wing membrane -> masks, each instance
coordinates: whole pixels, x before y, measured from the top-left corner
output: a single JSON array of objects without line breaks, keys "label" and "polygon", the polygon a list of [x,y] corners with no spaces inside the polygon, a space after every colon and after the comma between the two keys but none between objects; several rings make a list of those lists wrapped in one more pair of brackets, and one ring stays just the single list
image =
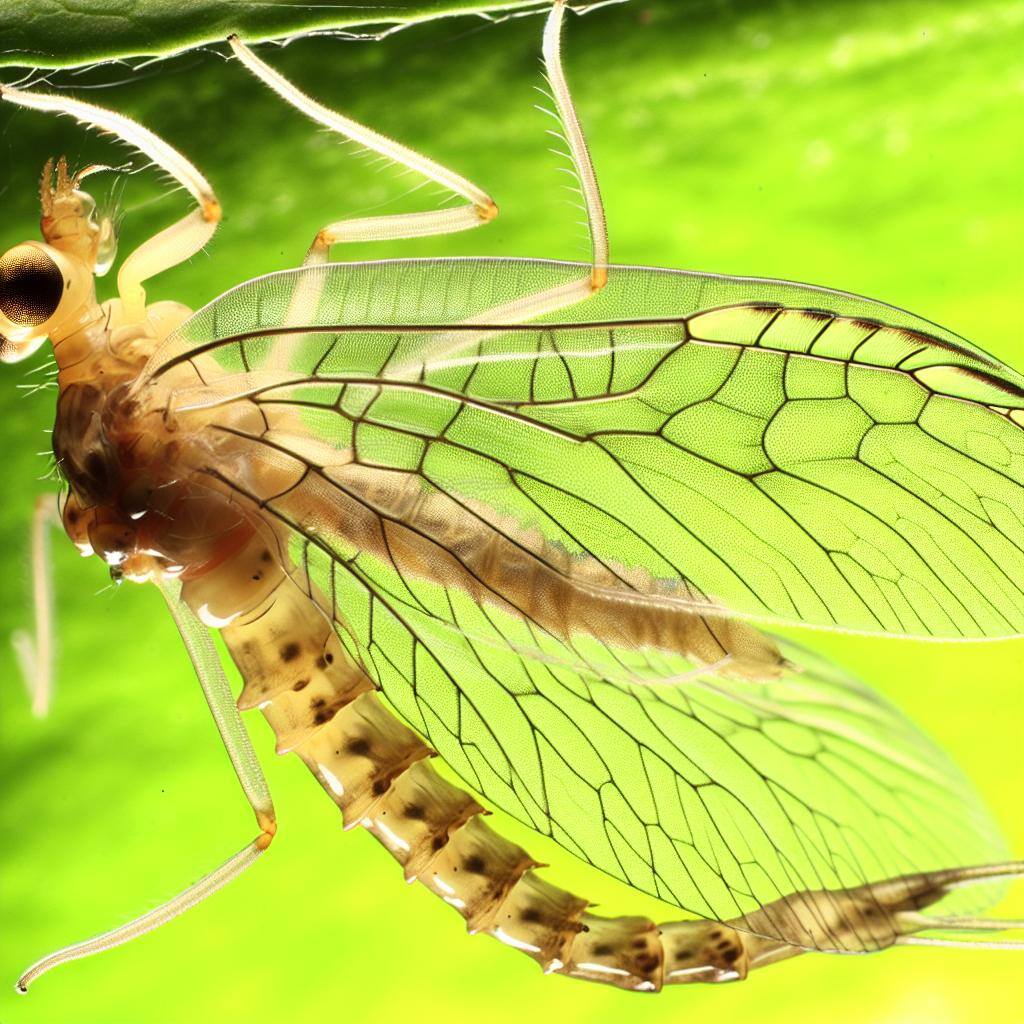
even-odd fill
[{"label": "wing membrane", "polygon": [[[174,401],[182,408],[228,402],[248,393],[263,403],[302,409],[302,431],[372,468],[407,471],[500,527],[510,539],[539,532],[548,547],[621,579],[646,598],[707,604],[729,614],[836,629],[944,637],[1013,636],[1024,632],[1024,378],[951,334],[883,304],[806,286],[617,267],[606,294],[560,315],[561,325],[494,330],[449,326],[519,292],[551,285],[580,271],[573,266],[509,261],[398,262],[322,268],[322,297],[300,333],[280,334],[291,293],[309,271],[270,275],[225,295],[170,337],[149,367],[150,382],[203,362],[201,386],[183,389]],[[404,318],[436,327],[387,329]],[[650,314],[646,322],[621,321],[622,311]]]},{"label": "wing membrane", "polygon": [[[608,292],[551,324],[481,327],[457,322],[579,274],[579,266],[521,261],[398,261],[271,275],[230,292],[171,335],[148,366],[141,388],[210,437],[200,466],[290,532],[294,561],[346,645],[396,708],[476,791],[580,857],[645,892],[707,917],[729,920],[806,889],[839,891],[892,876],[996,859],[1004,853],[995,828],[956,768],[897,712],[862,687],[744,624],[744,617],[833,628],[953,637],[1012,635],[1024,630],[1024,380],[943,329],[878,303],[807,286],[614,267]],[[305,287],[318,274],[320,301],[298,325],[284,320],[297,286]]]},{"label": "wing membrane", "polygon": [[[942,753],[888,704],[803,651],[786,648],[787,662],[802,667],[767,679],[733,676],[661,650],[620,648],[588,637],[572,648],[525,615],[473,597],[454,575],[449,585],[412,574],[409,529],[377,516],[345,532],[316,511],[337,508],[341,517],[357,514],[352,497],[317,467],[294,466],[294,483],[271,497],[250,492],[240,474],[267,464],[282,469],[280,448],[257,439],[247,442],[245,469],[220,476],[292,532],[291,556],[314,597],[335,620],[341,640],[398,711],[477,792],[579,857],[642,891],[709,919],[741,918],[773,900],[820,888],[839,892],[895,875],[1003,858],[998,832],[964,779]],[[965,891],[944,907],[950,913],[975,909]],[[603,672],[602,665],[625,668],[636,683]],[[761,920],[753,928],[764,934],[771,923]]]}]

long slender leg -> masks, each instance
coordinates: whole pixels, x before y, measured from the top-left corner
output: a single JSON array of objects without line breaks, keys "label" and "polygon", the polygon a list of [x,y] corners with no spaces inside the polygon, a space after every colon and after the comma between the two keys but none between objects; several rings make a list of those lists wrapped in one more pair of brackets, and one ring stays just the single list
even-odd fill
[{"label": "long slender leg", "polygon": [[31,701],[32,712],[38,717],[44,717],[49,711],[52,693],[54,646],[54,625],[52,569],[50,558],[50,529],[60,525],[54,494],[47,494],[36,497],[31,524],[31,559],[34,619],[34,631],[16,631],[11,639]]},{"label": "long slender leg", "polygon": [[[499,210],[489,194],[469,180],[424,155],[315,101],[254,54],[235,34],[227,39],[239,61],[291,106],[322,125],[400,165],[419,173],[468,201],[466,205],[453,209],[340,220],[320,228],[307,254],[304,265],[327,262],[331,245],[344,242],[386,241],[451,233],[475,227],[495,219]],[[585,198],[593,250],[593,267],[588,291],[601,288],[607,277],[608,252],[607,231],[598,186],[581,127],[571,97],[561,63],[560,36],[565,0],[555,0],[545,29],[543,51],[546,70]]]},{"label": "long slender leg", "polygon": [[561,57],[561,34],[565,0],[555,0],[545,26],[542,49],[544,64],[573,162],[578,175],[586,209],[592,249],[592,268],[589,283],[589,293],[600,290],[607,281],[609,250],[607,225],[599,187],[585,137],[565,75]]},{"label": "long slender leg", "polygon": [[[239,61],[290,104],[314,120],[401,165],[417,171],[468,200],[468,205],[451,210],[344,220],[327,225],[317,235],[302,265],[314,266],[328,261],[330,245],[348,241],[388,240],[456,232],[493,220],[499,211],[489,195],[468,180],[407,147],[317,103],[258,58],[234,35],[228,39]],[[580,302],[601,289],[607,281],[609,254],[607,228],[600,192],[580,121],[577,115],[561,61],[561,30],[566,0],[555,0],[544,30],[543,57],[557,111],[581,187],[585,203],[592,248],[592,267],[588,276],[489,310],[466,322],[511,323],[541,316]],[[323,279],[319,274],[301,279],[292,297],[286,322],[295,323],[318,301]],[[443,357],[451,350],[475,344],[479,337],[462,332],[456,336],[435,336],[430,340],[431,356]],[[413,367],[395,367],[398,374]]]},{"label": "long slender leg", "polygon": [[238,712],[218,655],[207,630],[180,599],[178,586],[164,583],[160,585],[193,664],[216,724],[245,795],[255,814],[260,831],[257,837],[221,866],[161,906],[124,925],[95,937],[66,947],[44,957],[29,968],[18,981],[18,989],[24,992],[35,979],[60,964],[87,957],[125,943],[161,926],[211,895],[251,866],[269,846],[277,827],[274,809],[266,781]]},{"label": "long slender leg", "polygon": [[161,583],[160,587],[188,651],[216,725],[247,800],[255,813],[264,847],[268,845],[276,830],[276,816],[266,780],[239,714],[219,657],[208,630],[180,598],[180,587],[169,583]]},{"label": "long slender leg", "polygon": [[418,152],[315,101],[255,55],[233,34],[228,40],[238,60],[290,105],[320,124],[406,168],[416,171],[466,200],[467,204],[456,208],[416,213],[345,219],[327,224],[316,234],[303,265],[311,265],[327,262],[331,245],[342,242],[381,241],[445,234],[469,229],[488,222],[497,216],[498,209],[492,198],[483,190],[467,179]]},{"label": "long slender leg", "polygon": [[211,238],[221,218],[221,208],[210,184],[192,163],[176,150],[153,133],[128,117],[82,101],[63,96],[22,91],[3,86],[0,90],[0,97],[23,107],[72,116],[81,123],[111,133],[140,152],[169,173],[194,197],[198,208],[146,241],[125,259],[118,274],[118,289],[127,322],[137,322],[143,318],[145,309],[145,293],[142,282],[190,258],[202,249]]},{"label": "long slender leg", "polygon": [[[585,206],[591,243],[591,267],[589,275],[538,293],[528,295],[485,311],[468,319],[463,323],[523,323],[574,305],[591,297],[604,287],[608,280],[609,250],[607,226],[600,190],[583,130],[568,85],[561,59],[561,37],[565,0],[555,0],[545,25],[542,49],[545,68],[558,115],[564,130],[564,137],[579,180]],[[427,336],[420,360],[408,361],[389,370],[396,376],[417,375],[429,362],[447,358],[461,350],[474,346],[491,332],[460,331]]]},{"label": "long slender leg", "polygon": [[[330,223],[318,231],[303,261],[303,266],[312,267],[328,263],[331,245],[344,242],[381,241],[446,234],[470,229],[489,222],[498,215],[498,207],[488,193],[467,179],[422,154],[315,101],[255,55],[233,34],[228,41],[239,61],[290,105],[313,120],[399,165],[411,169],[468,201],[457,208],[416,213],[345,219]],[[286,323],[297,323],[318,304],[324,280],[320,273],[301,276],[290,299]],[[279,355],[286,364],[291,357],[286,349]]]}]

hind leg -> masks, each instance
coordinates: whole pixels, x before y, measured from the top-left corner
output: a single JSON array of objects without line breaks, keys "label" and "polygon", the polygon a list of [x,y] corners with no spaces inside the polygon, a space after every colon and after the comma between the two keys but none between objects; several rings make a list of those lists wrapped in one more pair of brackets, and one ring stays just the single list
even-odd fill
[{"label": "hind leg", "polygon": [[32,712],[38,717],[44,717],[49,711],[52,693],[54,645],[53,586],[49,534],[51,529],[60,525],[55,494],[46,494],[36,497],[31,524],[31,565],[34,615],[34,628],[32,632],[20,631],[13,634],[11,639],[31,701]]},{"label": "hind leg", "polygon": [[563,134],[559,136],[567,145],[583,198],[591,245],[591,267],[587,275],[543,291],[521,297],[473,316],[459,325],[459,330],[427,336],[417,358],[389,368],[389,375],[414,376],[426,370],[432,362],[444,360],[473,347],[481,340],[494,332],[466,330],[474,324],[522,324],[576,305],[598,293],[607,284],[609,263],[609,240],[603,204],[593,164],[564,70],[561,55],[562,26],[566,0],[555,0],[545,25],[542,48],[543,62]]},{"label": "hind leg", "polygon": [[277,830],[276,817],[266,781],[238,712],[218,655],[207,630],[180,598],[177,586],[160,584],[195,669],[217,727],[246,797],[256,816],[259,832],[256,838],[221,866],[157,908],[121,926],[90,939],[67,946],[42,958],[25,971],[16,984],[22,993],[39,977],[56,966],[97,954],[130,941],[169,922],[229,883],[254,863],[269,846]]}]

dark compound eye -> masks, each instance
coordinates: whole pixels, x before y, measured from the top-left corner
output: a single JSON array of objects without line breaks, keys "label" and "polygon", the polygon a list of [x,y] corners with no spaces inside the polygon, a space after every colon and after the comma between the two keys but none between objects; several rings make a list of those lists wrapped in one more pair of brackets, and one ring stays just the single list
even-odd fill
[{"label": "dark compound eye", "polygon": [[5,253],[0,259],[0,311],[13,323],[23,326],[35,326],[49,319],[57,309],[64,290],[63,275],[54,261],[42,250],[32,245],[19,245]]}]

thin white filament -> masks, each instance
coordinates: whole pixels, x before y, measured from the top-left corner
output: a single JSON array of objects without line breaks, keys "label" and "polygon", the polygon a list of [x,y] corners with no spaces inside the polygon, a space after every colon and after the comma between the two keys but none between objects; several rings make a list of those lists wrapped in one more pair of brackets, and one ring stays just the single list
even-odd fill
[{"label": "thin white filament", "polygon": [[936,938],[923,936],[904,936],[895,940],[895,945],[912,946],[925,946],[960,949],[1009,950],[1024,950],[1024,940],[980,940]]},{"label": "thin white filament", "polygon": [[171,900],[150,912],[124,925],[95,937],[63,948],[42,958],[25,971],[17,982],[17,991],[24,993],[36,979],[59,965],[97,954],[130,941],[167,923],[226,885],[254,863],[266,847],[262,835],[221,866]]},{"label": "thin white filament", "polygon": [[900,914],[900,922],[910,922],[920,929],[955,929],[963,931],[1010,931],[1024,928],[1024,919],[976,918],[953,916],[937,916],[908,912],[904,912]]}]

